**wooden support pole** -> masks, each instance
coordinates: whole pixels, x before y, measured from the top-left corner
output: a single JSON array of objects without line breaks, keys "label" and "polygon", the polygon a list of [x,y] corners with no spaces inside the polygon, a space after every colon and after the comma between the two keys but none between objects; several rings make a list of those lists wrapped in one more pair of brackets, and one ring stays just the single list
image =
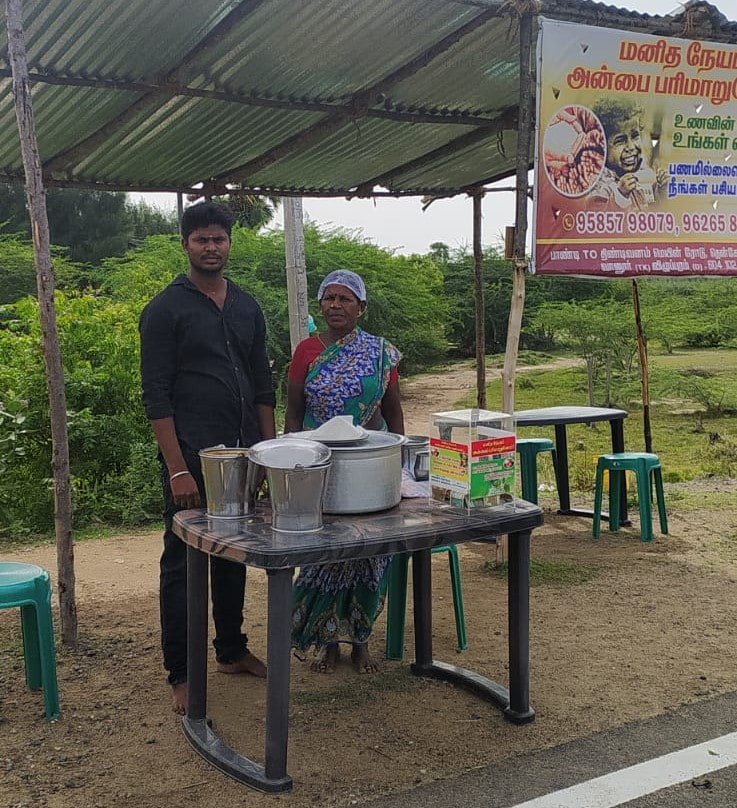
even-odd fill
[{"label": "wooden support pole", "polygon": [[31,224],[39,310],[50,410],[55,507],[55,531],[57,547],[58,590],[62,642],[67,646],[76,647],[78,638],[72,529],[72,513],[65,389],[54,302],[55,279],[51,258],[46,200],[35,128],[22,19],[22,0],[6,0],[6,11],[9,57],[12,69],[14,101],[24,169],[26,194]]},{"label": "wooden support pole", "polygon": [[640,369],[643,410],[643,424],[645,451],[649,453],[653,452],[650,416],[649,382],[649,373],[646,343],[642,326],[638,284],[634,277],[632,283],[633,305],[635,320]]},{"label": "wooden support pole", "polygon": [[483,193],[476,191],[473,195],[473,245],[474,267],[475,307],[475,329],[477,384],[477,407],[481,409],[486,408],[485,340],[485,310],[482,239],[482,205]]},{"label": "wooden support pole", "polygon": [[302,199],[297,197],[283,199],[286,270],[291,353],[300,342],[308,336],[308,299],[304,242]]},{"label": "wooden support pole", "polygon": [[531,58],[532,48],[533,15],[525,11],[519,18],[519,110],[517,134],[516,169],[516,198],[513,271],[513,284],[508,325],[504,364],[502,372],[502,410],[511,413],[515,409],[515,379],[525,295],[525,274],[527,270],[527,262],[525,252],[527,228],[528,176],[532,134],[532,107],[534,92]]}]

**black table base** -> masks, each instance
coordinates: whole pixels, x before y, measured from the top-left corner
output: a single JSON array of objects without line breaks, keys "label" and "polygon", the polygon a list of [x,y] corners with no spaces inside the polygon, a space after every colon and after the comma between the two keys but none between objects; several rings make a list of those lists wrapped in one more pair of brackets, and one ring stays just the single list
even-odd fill
[{"label": "black table base", "polygon": [[470,670],[434,660],[432,654],[432,641],[431,552],[427,550],[413,552],[413,594],[415,645],[415,660],[410,669],[414,674],[447,681],[471,691],[499,707],[510,722],[520,724],[533,722],[535,714],[529,703],[529,580],[530,532],[509,535],[508,601],[510,689],[506,688],[490,679]]},{"label": "black table base", "polygon": [[[198,753],[220,771],[262,792],[277,793],[292,789],[292,780],[287,771],[292,613],[291,587],[295,566],[340,552],[339,535],[351,557],[369,557],[375,554],[412,553],[416,660],[410,670],[418,675],[444,679],[474,691],[503,710],[506,718],[519,725],[534,720],[534,712],[529,705],[529,566],[531,530],[543,521],[539,507],[518,500],[506,507],[462,516],[409,501],[385,514],[335,521],[333,541],[329,540],[329,525],[324,536],[301,536],[306,548],[300,554],[294,551],[295,535],[280,539],[262,519],[233,527],[207,519],[201,512],[188,511],[176,515],[175,525],[187,543],[188,675],[188,713],[182,720],[185,737]],[[239,754],[221,740],[207,719],[208,587],[208,550],[266,567],[268,587],[265,765]],[[509,607],[509,689],[474,672],[432,659],[431,584],[431,548],[452,541],[489,540],[504,533],[509,535],[508,603]],[[274,556],[278,565],[286,558],[285,552],[291,553],[290,566],[266,566]],[[242,549],[253,555],[240,556]]]}]

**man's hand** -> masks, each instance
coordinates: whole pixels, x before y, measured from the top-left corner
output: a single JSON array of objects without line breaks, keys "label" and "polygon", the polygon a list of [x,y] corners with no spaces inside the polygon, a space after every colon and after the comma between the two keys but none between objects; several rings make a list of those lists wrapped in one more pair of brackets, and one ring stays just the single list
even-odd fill
[{"label": "man's hand", "polygon": [[185,509],[195,508],[200,506],[200,498],[198,489],[195,480],[191,474],[183,474],[169,481],[174,502],[179,507]]}]

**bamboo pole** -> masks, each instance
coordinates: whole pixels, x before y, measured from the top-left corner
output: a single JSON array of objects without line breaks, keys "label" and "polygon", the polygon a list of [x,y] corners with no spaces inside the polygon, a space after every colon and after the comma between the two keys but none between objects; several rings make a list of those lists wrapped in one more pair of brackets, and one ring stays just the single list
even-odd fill
[{"label": "bamboo pole", "polygon": [[645,451],[649,453],[653,452],[650,416],[649,381],[649,373],[647,355],[647,349],[642,326],[638,284],[634,277],[632,283],[633,305],[640,365],[641,385],[643,409],[643,423]]},{"label": "bamboo pole", "polygon": [[302,198],[294,197],[283,200],[287,291],[291,350],[293,354],[297,345],[309,335],[307,323],[308,307],[306,269],[304,245]]},{"label": "bamboo pole", "polygon": [[527,225],[528,181],[529,161],[532,133],[532,122],[533,80],[531,63],[533,19],[532,14],[526,11],[519,16],[519,121],[517,131],[516,172],[516,199],[513,270],[513,284],[508,325],[504,364],[502,372],[502,408],[504,412],[513,413],[515,404],[515,379],[525,295],[525,275],[528,267],[525,253]]},{"label": "bamboo pole", "polygon": [[482,227],[482,206],[483,192],[475,191],[472,196],[473,202],[473,244],[474,266],[475,300],[475,328],[477,387],[477,408],[486,409],[485,341],[485,305],[483,274]]},{"label": "bamboo pole", "polygon": [[67,646],[76,647],[78,638],[72,524],[72,514],[65,389],[62,363],[57,329],[54,296],[55,281],[51,255],[45,191],[36,136],[22,20],[22,0],[7,0],[6,9],[9,57],[12,69],[14,101],[24,169],[26,194],[31,223],[40,321],[50,409],[55,509],[55,531],[57,548],[58,590],[62,642]]}]

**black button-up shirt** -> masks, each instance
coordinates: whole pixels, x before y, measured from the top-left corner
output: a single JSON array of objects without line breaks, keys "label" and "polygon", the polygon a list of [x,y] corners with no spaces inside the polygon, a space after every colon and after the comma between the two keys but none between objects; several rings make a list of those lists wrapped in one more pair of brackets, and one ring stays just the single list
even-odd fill
[{"label": "black button-up shirt", "polygon": [[266,352],[266,328],[262,311],[252,296],[230,281],[222,311],[184,275],[180,275],[145,307],[140,317],[142,396],[147,416],[152,420],[172,416],[181,445],[196,451],[217,444],[249,446],[262,439],[255,405],[275,406],[272,376]]}]

